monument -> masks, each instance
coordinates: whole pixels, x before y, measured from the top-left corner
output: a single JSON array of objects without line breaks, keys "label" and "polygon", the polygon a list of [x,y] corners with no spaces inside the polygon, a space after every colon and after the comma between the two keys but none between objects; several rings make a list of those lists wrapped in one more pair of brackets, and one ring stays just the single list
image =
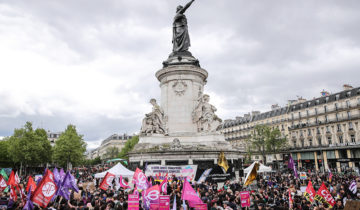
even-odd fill
[{"label": "monument", "polygon": [[161,99],[159,104],[156,99],[151,99],[152,111],[146,114],[143,120],[140,135],[139,142],[134,149],[129,155],[130,162],[138,166],[143,166],[144,162],[166,165],[211,163],[216,164],[219,153],[223,151],[230,162],[238,161],[242,157],[239,150],[232,147],[218,130],[221,125],[222,121],[216,114],[217,109],[211,103],[210,96],[204,93],[204,87],[207,81],[208,73],[205,69],[201,68],[199,61],[193,56],[189,50],[190,44],[190,38],[188,28],[187,19],[184,13],[190,7],[194,0],[192,0],[184,6],[178,6],[176,12],[173,22],[173,37],[172,39],[173,49],[167,60],[163,62],[163,68],[157,71],[155,75],[160,82],[161,94]]}]

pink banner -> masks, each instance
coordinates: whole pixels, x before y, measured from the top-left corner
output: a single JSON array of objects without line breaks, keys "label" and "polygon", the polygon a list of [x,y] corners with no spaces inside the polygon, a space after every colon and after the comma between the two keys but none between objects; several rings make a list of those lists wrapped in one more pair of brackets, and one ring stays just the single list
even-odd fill
[{"label": "pink banner", "polygon": [[250,195],[249,191],[242,191],[241,193],[240,191],[241,205],[243,207],[250,207]]},{"label": "pink banner", "polygon": [[159,210],[169,210],[170,208],[170,196],[166,195],[161,195],[159,198]]},{"label": "pink banner", "polygon": [[159,204],[150,204],[150,210],[159,210]]},{"label": "pink banner", "polygon": [[129,194],[128,197],[128,210],[139,210],[139,195],[137,194]]},{"label": "pink banner", "polygon": [[195,210],[207,210],[208,208],[207,209],[207,204],[196,204],[195,206]]}]

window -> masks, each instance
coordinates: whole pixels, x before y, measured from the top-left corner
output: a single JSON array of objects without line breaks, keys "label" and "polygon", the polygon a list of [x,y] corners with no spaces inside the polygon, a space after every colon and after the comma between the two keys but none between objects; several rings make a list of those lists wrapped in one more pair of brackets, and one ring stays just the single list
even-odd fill
[{"label": "window", "polygon": [[300,131],[300,137],[304,136],[303,135],[303,131],[301,129]]},{"label": "window", "polygon": [[335,100],[339,100],[340,96],[341,95],[337,94]]},{"label": "window", "polygon": [[347,98],[348,97],[351,95],[351,91],[348,91],[346,94]]},{"label": "window", "polygon": [[339,119],[339,115],[340,114],[336,113],[336,118],[337,122]]},{"label": "window", "polygon": [[326,103],[327,102],[329,101],[329,97],[328,95],[325,99]]},{"label": "window", "polygon": [[325,115],[325,120],[326,124],[328,121],[328,117],[329,116]]},{"label": "window", "polygon": [[299,118],[301,118],[301,112],[298,112]]},{"label": "window", "polygon": [[351,137],[351,142],[354,143],[356,142],[355,135],[353,135],[349,136]]},{"label": "window", "polygon": [[291,117],[293,121],[294,118],[294,114],[292,112]]},{"label": "window", "polygon": [[319,122],[317,116],[315,119],[316,124],[317,123]]},{"label": "window", "polygon": [[255,156],[255,159],[259,159],[259,156]]},{"label": "window", "polygon": [[341,125],[339,124],[337,124],[337,131],[340,132],[341,132]]},{"label": "window", "polygon": [[293,143],[293,147],[296,148],[296,140],[294,140]]},{"label": "window", "polygon": [[351,107],[350,101],[346,101],[346,105],[348,109],[349,108]]},{"label": "window", "polygon": [[317,99],[316,102],[316,104],[319,104],[319,99]]},{"label": "window", "polygon": [[338,139],[339,137],[339,143],[342,144],[343,142],[343,136],[341,135],[339,135]]},{"label": "window", "polygon": [[302,147],[304,147],[304,140],[302,140],[301,143]]},{"label": "window", "polygon": [[360,105],[360,98],[358,98],[358,105]]},{"label": "window", "polygon": [[311,148],[312,144],[312,139],[309,139],[309,145]]},{"label": "window", "polygon": [[306,110],[306,114],[308,118],[309,115],[309,110]]},{"label": "window", "polygon": [[349,111],[348,110],[347,115],[348,119],[351,119],[351,112]]},{"label": "window", "polygon": [[353,123],[351,122],[349,122],[349,130],[353,130]]},{"label": "window", "polygon": [[335,106],[335,110],[338,110],[338,104],[336,103],[333,105]]},{"label": "window", "polygon": [[317,134],[320,134],[320,130],[321,129],[317,128]]},{"label": "window", "polygon": [[330,127],[328,126],[326,126],[326,132],[329,133],[330,133]]},{"label": "window", "polygon": [[318,145],[321,146],[322,145],[320,136],[318,139]]},{"label": "window", "polygon": [[318,111],[316,107],[315,110],[315,114],[318,114]]},{"label": "window", "polygon": [[329,137],[327,138],[329,146],[331,143],[332,145],[332,141],[331,137]]},{"label": "window", "polygon": [[308,129],[308,136],[311,136],[311,129]]}]

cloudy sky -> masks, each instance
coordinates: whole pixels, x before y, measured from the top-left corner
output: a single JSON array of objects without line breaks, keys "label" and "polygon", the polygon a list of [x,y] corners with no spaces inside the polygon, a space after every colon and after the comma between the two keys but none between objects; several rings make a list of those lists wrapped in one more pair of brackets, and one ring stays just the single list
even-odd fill
[{"label": "cloudy sky", "polygon": [[[59,0],[55,1],[37,0],[18,0],[12,1],[0,0],[0,136],[12,135],[14,128],[22,127],[27,120],[33,122],[34,126],[53,131],[63,131],[69,123],[75,124],[90,148],[96,147],[100,141],[114,133],[125,133],[132,134],[140,129],[142,116],[152,109],[148,102],[151,97],[160,98],[159,84],[154,75],[171,51],[172,21],[176,6],[188,2],[184,0],[106,0]],[[308,99],[318,96],[322,88],[332,92],[340,91],[343,84],[348,83],[356,87],[360,86],[360,1],[313,0],[301,1],[275,0],[271,1],[235,0],[197,0],[187,12],[192,46],[190,50],[209,73],[208,83],[204,91],[211,95],[211,101],[218,109],[218,115],[225,120],[254,110],[267,111],[272,104],[285,105],[287,100],[302,96]]]}]

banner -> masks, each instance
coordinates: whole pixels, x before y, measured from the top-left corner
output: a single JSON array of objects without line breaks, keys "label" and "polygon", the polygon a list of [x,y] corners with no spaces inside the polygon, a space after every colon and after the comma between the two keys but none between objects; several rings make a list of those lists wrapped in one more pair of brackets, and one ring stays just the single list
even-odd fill
[{"label": "banner", "polygon": [[148,165],[145,172],[146,176],[152,176],[153,178],[157,177],[162,180],[164,180],[166,176],[171,177],[174,175],[179,179],[183,180],[186,178],[192,182],[195,178],[197,170],[197,165],[191,165],[175,166],[167,165],[169,166],[157,165]]},{"label": "banner", "polygon": [[208,209],[207,204],[196,204],[195,206],[195,210],[207,210]]},{"label": "banner", "polygon": [[302,180],[306,180],[307,178],[306,172],[300,172],[300,179]]},{"label": "banner", "polygon": [[139,195],[137,194],[129,194],[128,197],[128,210],[139,210]]},{"label": "banner", "polygon": [[241,193],[240,191],[241,206],[242,207],[250,207],[250,192],[248,191],[242,191]]},{"label": "banner", "polygon": [[313,202],[314,201],[315,191],[314,189],[311,180],[310,182],[309,180],[308,185],[304,193],[304,196],[311,202]]},{"label": "banner", "polygon": [[326,187],[324,183],[323,183],[319,189],[316,195],[315,195],[314,199],[322,203],[326,203],[330,205],[332,208],[335,204],[335,201]]},{"label": "banner", "polygon": [[49,170],[47,170],[44,177],[43,178],[37,187],[32,197],[32,202],[40,206],[41,207],[46,208],[48,204],[51,200],[53,196],[54,196],[57,189],[57,187],[54,180],[54,177],[51,171]]},{"label": "banner", "polygon": [[221,166],[215,165],[209,173],[209,174],[206,179],[206,181],[213,182],[226,182],[224,181],[229,180],[233,177],[234,177],[233,168],[231,165],[227,172],[224,172],[224,171]]},{"label": "banner", "polygon": [[161,195],[159,198],[159,210],[169,210],[170,208],[170,196],[168,195]]}]

